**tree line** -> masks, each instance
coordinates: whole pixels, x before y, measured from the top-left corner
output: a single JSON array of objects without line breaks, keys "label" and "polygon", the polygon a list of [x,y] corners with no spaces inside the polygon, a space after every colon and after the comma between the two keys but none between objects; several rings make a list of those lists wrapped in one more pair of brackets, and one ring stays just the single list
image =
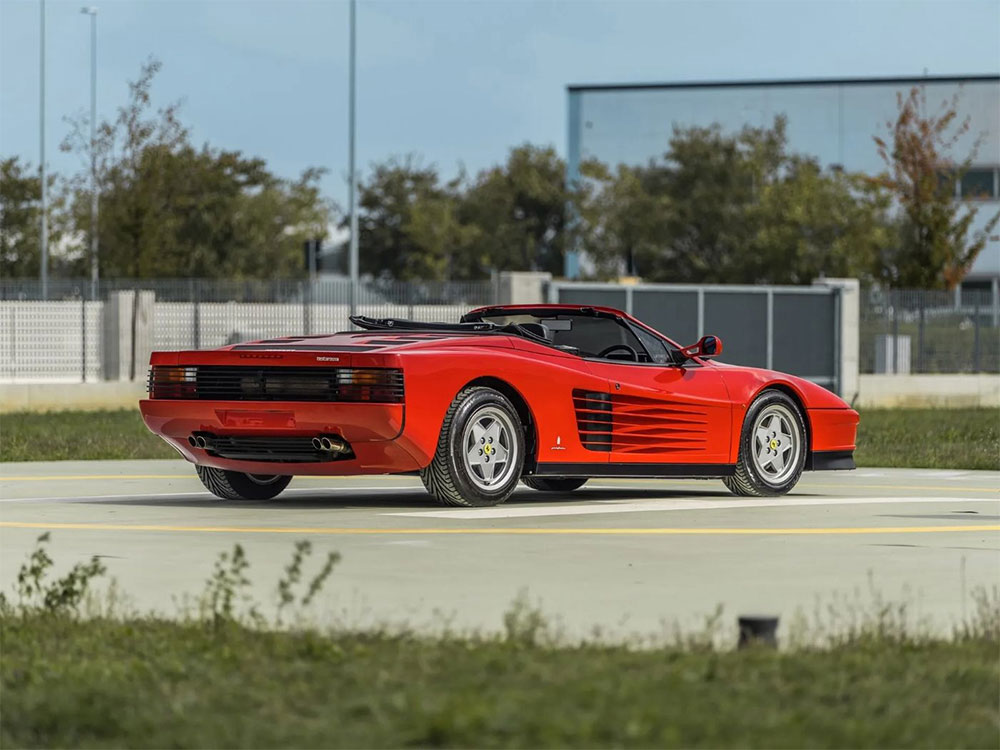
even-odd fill
[{"label": "tree line", "polygon": [[[503,270],[543,270],[561,276],[567,251],[581,251],[586,275],[595,278],[639,277],[649,281],[703,283],[808,283],[819,276],[851,276],[895,287],[951,287],[962,279],[1000,217],[992,217],[982,232],[971,231],[975,207],[954,201],[955,188],[976,152],[957,160],[951,152],[957,137],[971,126],[957,119],[955,99],[931,112],[920,88],[899,97],[899,114],[873,142],[886,168],[878,175],[845,172],[789,150],[784,119],[732,133],[713,127],[675,128],[662,156],[643,165],[580,164],[580,179],[570,183],[565,162],[553,148],[526,144],[513,147],[502,165],[444,180],[436,167],[411,156],[374,163],[359,184],[359,241],[361,274],[388,279],[475,280]],[[303,276],[303,243],[346,226],[345,212],[319,192],[322,170],[311,167],[294,180],[275,176],[264,161],[235,151],[193,145],[175,104],[154,111],[150,91],[160,63],[151,60],[129,86],[129,99],[113,120],[100,123],[93,153],[100,204],[98,232],[102,276],[263,278]],[[87,276],[89,265],[91,143],[87,119],[75,119],[61,148],[80,155],[86,165],[77,176],[50,179],[50,239],[52,276]],[[33,278],[39,271],[40,178],[32,166],[15,157],[0,160],[0,276]]]}]

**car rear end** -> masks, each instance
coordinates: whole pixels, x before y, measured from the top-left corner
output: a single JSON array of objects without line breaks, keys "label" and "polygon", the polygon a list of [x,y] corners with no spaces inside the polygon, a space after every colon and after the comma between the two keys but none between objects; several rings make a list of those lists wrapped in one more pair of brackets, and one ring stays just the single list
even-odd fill
[{"label": "car rear end", "polygon": [[239,347],[213,351],[159,352],[152,354],[148,385],[149,397],[139,403],[145,424],[188,460],[196,464],[252,474],[319,475],[377,474],[413,471],[420,467],[398,440],[405,422],[405,385],[400,355],[389,353],[363,353],[347,351],[285,351],[278,345],[251,350]]}]

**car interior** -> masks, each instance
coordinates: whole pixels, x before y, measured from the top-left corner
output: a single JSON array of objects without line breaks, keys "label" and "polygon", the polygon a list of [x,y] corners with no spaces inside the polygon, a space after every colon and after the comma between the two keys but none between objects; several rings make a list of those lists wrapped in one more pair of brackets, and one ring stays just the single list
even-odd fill
[{"label": "car interior", "polygon": [[501,330],[541,342],[583,357],[642,363],[676,364],[684,358],[660,338],[640,328],[628,326],[617,318],[607,315],[576,314],[563,312],[550,315],[527,313],[508,314],[487,312],[475,318],[480,321],[493,323]]}]

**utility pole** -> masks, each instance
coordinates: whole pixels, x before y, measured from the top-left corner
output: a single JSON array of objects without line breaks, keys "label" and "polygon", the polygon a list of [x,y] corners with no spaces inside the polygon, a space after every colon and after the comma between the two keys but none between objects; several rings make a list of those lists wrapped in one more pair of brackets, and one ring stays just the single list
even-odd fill
[{"label": "utility pole", "polygon": [[349,254],[350,296],[350,312],[352,316],[356,314],[359,279],[357,198],[357,181],[355,156],[356,144],[355,139],[356,107],[356,0],[350,0],[349,63],[349,213],[350,235]]},{"label": "utility pole", "polygon": [[96,125],[97,111],[96,100],[97,78],[97,7],[83,7],[80,12],[90,16],[91,36],[91,51],[90,88],[91,100],[90,123],[90,148],[91,172],[90,176],[91,200],[90,232],[91,270],[91,299],[97,299],[99,276],[98,243],[98,201],[96,151]]},{"label": "utility pole", "polygon": [[40,165],[41,187],[40,264],[41,295],[43,300],[47,300],[48,296],[48,227],[47,220],[48,204],[47,173],[45,147],[45,116],[46,112],[45,85],[45,0],[40,0]]}]

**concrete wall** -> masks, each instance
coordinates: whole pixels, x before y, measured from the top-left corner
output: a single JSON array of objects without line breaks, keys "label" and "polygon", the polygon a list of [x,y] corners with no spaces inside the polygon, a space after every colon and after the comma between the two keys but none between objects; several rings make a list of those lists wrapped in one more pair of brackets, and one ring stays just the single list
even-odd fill
[{"label": "concrete wall", "polygon": [[1000,407],[1000,374],[953,374],[881,375],[861,374],[860,379],[860,393],[855,405],[861,407],[940,407],[949,408],[972,407]]},{"label": "concrete wall", "polygon": [[0,414],[21,411],[44,412],[50,411],[73,410],[136,409],[140,399],[146,396],[146,385],[143,379],[135,382],[125,381],[115,381],[84,383],[21,383],[0,385]]},{"label": "concrete wall", "polygon": [[851,402],[860,392],[860,284],[857,279],[843,278],[833,278],[814,281],[813,285],[823,286],[840,289],[841,293],[839,307],[840,320],[839,335],[839,366],[840,396]]},{"label": "concrete wall", "polygon": [[501,272],[499,288],[499,304],[540,304],[546,302],[547,292],[547,286],[552,279],[551,273],[543,272]]}]

